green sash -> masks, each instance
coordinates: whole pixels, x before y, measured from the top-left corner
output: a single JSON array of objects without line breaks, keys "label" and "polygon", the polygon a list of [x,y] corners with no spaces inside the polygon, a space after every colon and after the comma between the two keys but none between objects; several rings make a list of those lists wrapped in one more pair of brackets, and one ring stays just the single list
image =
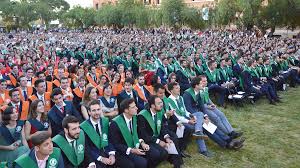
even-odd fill
[{"label": "green sash", "polygon": [[210,70],[207,70],[206,73],[207,76],[211,82],[216,83],[219,79],[220,81],[220,76],[216,68],[213,72],[210,72]]},{"label": "green sash", "polygon": [[85,140],[84,133],[85,132],[81,131],[80,132],[79,138],[76,141],[76,148],[75,152],[74,150],[70,145],[68,141],[62,136],[61,135],[57,135],[53,138],[53,142],[55,142],[65,154],[69,161],[76,167],[80,165],[84,159],[84,148]]},{"label": "green sash", "polygon": [[[186,110],[185,107],[181,107],[179,108],[177,104],[173,99],[169,98],[168,99],[169,104],[174,110],[175,108],[176,113],[181,116],[184,116],[186,114]],[[179,100],[180,98],[183,103],[183,99],[180,95]]]},{"label": "green sash", "polygon": [[197,99],[193,88],[190,88],[185,91],[186,92],[190,93],[192,97],[194,100],[195,101],[197,102]]},{"label": "green sash", "polygon": [[223,76],[226,81],[229,81],[229,77],[227,72],[227,68],[220,68],[220,72],[221,72]]},{"label": "green sash", "polygon": [[8,166],[7,167],[7,162],[0,162],[0,168],[7,168]]},{"label": "green sash", "polygon": [[202,66],[198,66],[196,63],[195,68],[198,72],[199,74],[203,74],[203,70],[204,71]]},{"label": "green sash", "polygon": [[150,112],[146,110],[143,110],[138,114],[141,115],[146,119],[150,126],[153,132],[153,136],[156,137],[158,137],[160,133],[161,129],[162,121],[163,114],[162,112],[158,112],[156,113],[157,117],[157,122],[155,123],[152,117],[151,112]]},{"label": "green sash", "polygon": [[133,148],[139,148],[140,145],[137,130],[137,118],[135,114],[132,118],[132,130],[133,128],[132,135],[130,132],[124,118],[123,118],[122,114],[113,119],[116,123],[119,128],[124,139],[128,147]]},{"label": "green sash", "polygon": [[209,96],[208,87],[207,87],[203,88],[203,90],[200,90],[200,96],[203,103],[206,104],[209,102]]},{"label": "green sash", "polygon": [[162,113],[165,114],[165,112],[169,110],[169,105],[168,101],[169,101],[167,97],[164,96],[163,100],[164,104],[164,108],[162,109]]},{"label": "green sash", "polygon": [[190,78],[190,76],[188,72],[187,73],[187,69],[186,71],[185,69],[181,67],[180,69],[181,71],[184,75],[185,76],[188,78]]},{"label": "green sash", "polygon": [[82,129],[91,140],[98,149],[104,148],[104,147],[108,146],[108,135],[109,119],[105,117],[101,117],[102,128],[101,129],[102,134],[100,138],[100,136],[95,130],[93,126],[90,124],[88,120],[84,121],[80,126]]},{"label": "green sash", "polygon": [[[38,168],[38,166],[36,162],[27,154],[23,154],[23,155],[19,157],[19,158],[15,160],[15,164],[16,162],[20,167],[24,168],[28,167],[29,164],[31,168]],[[58,166],[59,161],[61,154],[61,152],[59,148],[54,147],[53,149],[53,153],[49,155],[49,156],[46,168],[57,168]]]}]

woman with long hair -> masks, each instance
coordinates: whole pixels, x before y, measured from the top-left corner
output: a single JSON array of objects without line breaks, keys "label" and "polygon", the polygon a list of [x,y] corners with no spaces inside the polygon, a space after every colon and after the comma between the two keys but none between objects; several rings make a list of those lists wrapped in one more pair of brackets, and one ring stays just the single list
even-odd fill
[{"label": "woman with long hair", "polygon": [[99,96],[103,96],[103,88],[105,84],[109,82],[109,80],[105,75],[101,75],[99,79],[100,79],[98,86],[97,84],[97,88],[99,95]]},{"label": "woman with long hair", "polygon": [[87,87],[84,93],[80,108],[81,114],[84,119],[88,119],[89,117],[87,109],[88,105],[88,104],[91,100],[98,99],[98,91],[95,87],[89,86],[91,87]]},{"label": "woman with long hair", "polygon": [[26,140],[25,138],[24,125],[24,121],[20,120],[19,119],[17,109],[11,106],[9,106],[3,111],[2,116],[2,122],[0,126],[0,157],[1,161],[7,162],[9,166],[11,165],[13,161],[23,154],[29,151],[28,145]]},{"label": "woman with long hair", "polygon": [[118,115],[119,111],[118,112],[117,99],[115,96],[112,96],[112,86],[108,84],[107,84],[103,87],[103,91],[104,95],[101,97],[100,98],[100,102],[101,108],[105,117],[107,117],[111,119]]},{"label": "woman with long hair", "polygon": [[50,135],[52,133],[50,123],[48,120],[47,113],[47,111],[45,111],[45,107],[43,101],[38,99],[32,102],[30,106],[30,110],[28,119],[25,124],[25,137],[28,142],[28,144],[30,148],[33,147],[33,146],[30,140],[33,135],[40,131],[48,131]]},{"label": "woman with long hair", "polygon": [[111,83],[112,87],[112,94],[113,96],[117,96],[123,89],[123,86],[121,80],[121,76],[118,72],[113,75],[113,79]]}]

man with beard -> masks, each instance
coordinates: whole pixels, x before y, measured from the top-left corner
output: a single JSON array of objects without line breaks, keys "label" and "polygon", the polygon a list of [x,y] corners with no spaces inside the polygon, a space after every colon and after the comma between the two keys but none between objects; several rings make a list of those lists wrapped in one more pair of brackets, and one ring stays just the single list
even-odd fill
[{"label": "man with beard", "polygon": [[[167,122],[162,110],[163,108],[163,103],[162,99],[155,95],[150,97],[148,103],[148,108],[140,112],[138,118],[138,131],[140,136],[144,139],[146,143],[149,143],[150,147],[155,149],[159,151],[160,155],[160,161],[163,161],[167,154],[167,152],[166,148],[167,148],[171,145],[173,145],[177,147],[177,137],[172,137],[169,135],[169,131],[166,124]],[[170,154],[169,156],[169,160],[173,165],[176,168],[180,168],[183,163],[183,161],[180,155],[178,154]],[[178,153],[178,151],[180,150],[176,149]]]},{"label": "man with beard", "polygon": [[143,139],[139,139],[137,127],[137,108],[135,102],[133,98],[125,99],[120,106],[121,114],[114,118],[110,124],[109,141],[113,144],[116,149],[117,153],[117,159],[122,158],[127,159],[126,166],[128,168],[134,168],[134,167],[138,168],[155,167],[159,164],[161,160],[159,151],[153,148],[153,149],[147,145]]},{"label": "man with beard", "polygon": [[51,139],[51,135],[46,131],[41,131],[31,137],[31,141],[35,148],[31,149],[30,153],[22,155],[22,156],[17,159],[16,160],[14,164],[14,168],[24,168],[28,166],[29,164],[31,167],[40,168],[64,168],[64,161],[61,154],[61,150],[59,148],[53,147],[53,144]]},{"label": "man with beard", "polygon": [[79,121],[76,117],[69,115],[64,118],[62,122],[62,126],[64,130],[53,138],[54,146],[59,147],[62,151],[62,155],[64,160],[64,164],[65,168],[82,168],[80,167],[96,168],[96,164],[92,161],[89,151],[90,152],[87,145],[86,144],[86,140],[84,134],[84,132],[80,130],[80,126]]}]

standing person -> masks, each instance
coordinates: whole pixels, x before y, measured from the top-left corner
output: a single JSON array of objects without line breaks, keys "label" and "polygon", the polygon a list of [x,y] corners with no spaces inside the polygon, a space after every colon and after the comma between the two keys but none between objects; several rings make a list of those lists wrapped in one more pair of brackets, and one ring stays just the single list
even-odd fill
[{"label": "standing person", "polygon": [[48,131],[40,131],[42,132],[38,132],[31,137],[31,141],[34,146],[30,151],[28,154],[25,154],[16,159],[14,164],[14,168],[24,168],[28,167],[29,164],[31,166],[29,167],[42,168],[64,168],[64,161],[61,154],[61,150],[59,148],[53,147],[51,136]]},{"label": "standing person", "polygon": [[30,110],[28,119],[25,124],[25,136],[27,141],[30,148],[33,147],[31,140],[32,136],[40,132],[41,131],[48,131],[48,132],[51,136],[51,128],[47,115],[47,111],[45,111],[45,107],[43,101],[38,99],[38,100],[33,101],[30,106]]},{"label": "standing person", "polygon": [[2,116],[2,122],[0,128],[0,155],[1,161],[5,161],[10,165],[11,165],[13,161],[23,154],[29,151],[28,145],[26,139],[25,140],[24,125],[24,121],[20,120],[17,112],[16,108],[12,107],[13,106],[9,106],[3,111]]},{"label": "standing person", "polygon": [[65,168],[74,168],[74,167],[78,168],[85,167],[92,168],[96,168],[96,164],[92,161],[92,158],[90,154],[90,151],[87,146],[85,137],[84,133],[80,128],[79,120],[75,117],[71,115],[69,115],[64,118],[62,122],[63,131],[62,131],[53,138],[54,146],[59,147],[62,151],[62,155],[64,162],[64,164]]}]

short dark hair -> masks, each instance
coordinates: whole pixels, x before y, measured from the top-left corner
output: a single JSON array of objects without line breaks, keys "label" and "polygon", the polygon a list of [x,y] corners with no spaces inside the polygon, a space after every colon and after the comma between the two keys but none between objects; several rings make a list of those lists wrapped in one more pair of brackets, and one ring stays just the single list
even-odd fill
[{"label": "short dark hair", "polygon": [[124,113],[125,109],[129,109],[129,105],[133,103],[134,102],[136,101],[132,98],[128,98],[130,99],[125,99],[121,102],[119,110],[120,110],[120,113]]},{"label": "short dark hair", "polygon": [[90,111],[90,107],[93,105],[99,105],[100,107],[100,104],[99,100],[95,99],[91,100],[88,104],[87,110]]},{"label": "short dark hair", "polygon": [[35,70],[31,67],[27,67],[29,68],[26,68],[26,73],[30,70]]},{"label": "short dark hair", "polygon": [[41,79],[37,79],[34,83],[34,86],[37,87],[38,87],[39,84],[45,82],[45,81]]},{"label": "short dark hair", "polygon": [[192,88],[195,88],[197,84],[198,85],[200,82],[202,80],[198,77],[196,77],[191,80],[191,84]]},{"label": "short dark hair", "polygon": [[153,91],[156,92],[160,89],[165,89],[165,87],[160,83],[158,83],[153,86]]},{"label": "short dark hair", "polygon": [[68,78],[64,76],[65,77],[61,77],[60,79],[60,83],[62,80],[68,80]]},{"label": "short dark hair", "polygon": [[52,136],[51,135],[48,131],[38,131],[37,133],[32,135],[31,140],[32,144],[35,146],[41,145],[43,143]]},{"label": "short dark hair", "polygon": [[78,120],[75,116],[69,115],[65,117],[62,122],[62,127],[68,129],[69,128],[68,124],[71,123],[79,123],[79,118]]},{"label": "short dark hair", "polygon": [[53,97],[60,94],[63,95],[62,90],[60,88],[57,88],[53,89],[53,90],[51,94],[51,99],[55,98]]},{"label": "short dark hair", "polygon": [[201,79],[208,78],[204,75],[200,75],[198,76],[200,79],[201,82],[203,80]]},{"label": "short dark hair", "polygon": [[44,74],[44,75],[46,74],[42,71],[38,71],[37,73],[36,71],[36,77],[39,77],[39,75]]},{"label": "short dark hair", "polygon": [[160,97],[156,96],[158,95],[153,95],[149,97],[148,102],[148,107],[151,108],[151,106],[155,104],[155,99]]},{"label": "short dark hair", "polygon": [[9,96],[12,97],[12,93],[14,92],[18,92],[20,91],[16,88],[14,88],[9,91]]},{"label": "short dark hair", "polygon": [[26,77],[25,75],[22,75],[18,77],[18,82],[20,82],[21,78],[25,78],[23,77],[27,78]]},{"label": "short dark hair", "polygon": [[7,81],[4,79],[0,79],[0,83],[3,83]]},{"label": "short dark hair", "polygon": [[176,86],[180,84],[176,82],[172,82],[168,84],[168,90],[170,91],[174,89],[174,86]]},{"label": "short dark hair", "polygon": [[129,83],[133,85],[134,84],[134,80],[131,78],[126,78],[124,83]]}]

